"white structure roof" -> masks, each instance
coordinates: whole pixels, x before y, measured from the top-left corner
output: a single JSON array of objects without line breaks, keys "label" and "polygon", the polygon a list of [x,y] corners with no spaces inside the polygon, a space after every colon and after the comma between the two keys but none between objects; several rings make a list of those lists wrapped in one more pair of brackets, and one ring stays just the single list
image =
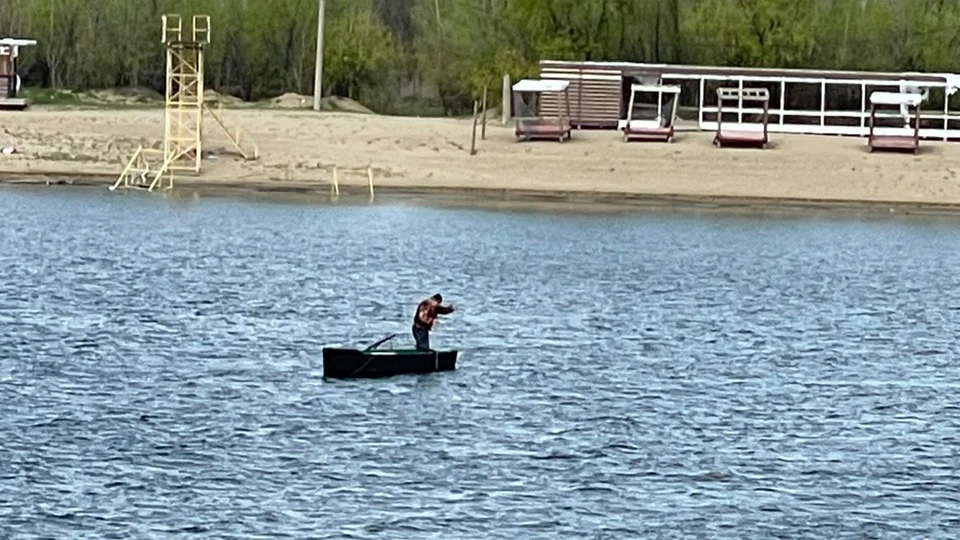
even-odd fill
[{"label": "white structure roof", "polygon": [[923,99],[922,94],[912,93],[880,92],[871,92],[870,99],[870,103],[877,105],[898,105],[919,106]]},{"label": "white structure roof", "polygon": [[12,38],[2,38],[0,41],[0,46],[9,46],[16,47],[29,46],[33,46],[37,45],[37,41],[35,40]]},{"label": "white structure roof", "polygon": [[678,94],[682,91],[679,85],[655,85],[633,84],[631,88],[633,92],[642,92],[665,93]]},{"label": "white structure roof", "polygon": [[544,80],[524,79],[513,85],[513,92],[558,92],[566,90],[569,86],[569,81],[559,80]]}]

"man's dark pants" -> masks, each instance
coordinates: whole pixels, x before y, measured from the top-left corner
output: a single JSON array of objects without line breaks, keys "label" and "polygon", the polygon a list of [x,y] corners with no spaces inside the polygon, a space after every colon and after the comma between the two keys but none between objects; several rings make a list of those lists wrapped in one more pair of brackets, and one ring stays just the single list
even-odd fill
[{"label": "man's dark pants", "polygon": [[429,336],[429,330],[414,325],[412,330],[414,339],[416,343],[417,350],[430,351]]}]

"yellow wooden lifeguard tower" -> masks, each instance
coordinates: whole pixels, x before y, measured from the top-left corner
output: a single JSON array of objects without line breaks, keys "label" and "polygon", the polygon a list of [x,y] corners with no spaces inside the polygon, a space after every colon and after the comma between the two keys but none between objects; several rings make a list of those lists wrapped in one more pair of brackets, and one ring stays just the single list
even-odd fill
[{"label": "yellow wooden lifeguard tower", "polygon": [[203,113],[209,114],[223,131],[238,153],[245,159],[258,159],[258,153],[255,145],[252,152],[245,151],[240,142],[240,132],[232,133],[227,129],[220,116],[205,104],[204,51],[210,40],[211,32],[210,17],[205,15],[193,15],[189,34],[185,35],[182,16],[174,14],[162,15],[163,36],[166,58],[166,85],[164,109],[165,120],[162,150],[140,147],[131,158],[118,179],[109,189],[130,188],[153,190],[157,188],[172,189],[175,174],[201,174],[203,152]]}]

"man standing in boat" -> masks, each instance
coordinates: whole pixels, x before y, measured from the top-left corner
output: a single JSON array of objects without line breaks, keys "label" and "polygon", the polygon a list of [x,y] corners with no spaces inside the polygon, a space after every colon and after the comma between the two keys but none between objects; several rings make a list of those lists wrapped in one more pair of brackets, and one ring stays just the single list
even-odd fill
[{"label": "man standing in boat", "polygon": [[418,306],[415,314],[412,331],[416,344],[417,350],[430,351],[429,334],[439,315],[444,315],[452,313],[457,309],[454,305],[445,306],[441,304],[443,300],[441,294],[435,294],[432,296],[422,301]]}]

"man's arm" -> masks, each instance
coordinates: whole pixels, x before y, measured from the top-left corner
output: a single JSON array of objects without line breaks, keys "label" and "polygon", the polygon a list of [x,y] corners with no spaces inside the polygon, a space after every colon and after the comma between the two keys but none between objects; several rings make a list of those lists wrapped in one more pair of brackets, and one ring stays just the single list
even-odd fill
[{"label": "man's arm", "polygon": [[436,309],[437,314],[449,314],[455,311],[456,309],[455,305],[451,305],[445,306],[437,304]]}]

